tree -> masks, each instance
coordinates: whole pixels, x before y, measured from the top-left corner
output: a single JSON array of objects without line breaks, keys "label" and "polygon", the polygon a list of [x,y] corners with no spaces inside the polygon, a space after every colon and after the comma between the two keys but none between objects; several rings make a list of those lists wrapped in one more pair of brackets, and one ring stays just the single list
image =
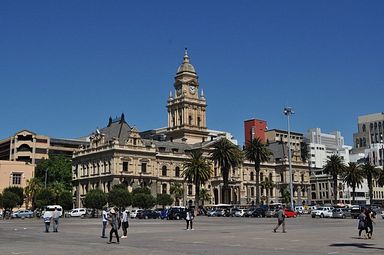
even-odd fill
[{"label": "tree", "polygon": [[85,197],[84,204],[87,208],[92,208],[93,210],[97,209],[101,210],[107,203],[107,195],[101,190],[97,189],[93,189],[88,192]]},{"label": "tree", "polygon": [[288,188],[289,187],[284,187],[286,188],[280,188],[281,195],[282,199],[282,203],[286,204],[290,204],[291,197],[290,196],[290,192]]},{"label": "tree", "polygon": [[362,167],[364,174],[365,177],[367,181],[369,192],[370,205],[372,205],[373,201],[373,180],[376,179],[379,175],[379,169],[370,163],[369,159],[367,157],[366,161]]},{"label": "tree", "polygon": [[157,194],[156,203],[157,204],[162,206],[164,210],[164,207],[168,205],[172,205],[174,200],[171,196],[172,195],[166,194]]},{"label": "tree", "polygon": [[262,188],[266,190],[266,196],[267,206],[269,203],[269,196],[271,189],[272,189],[276,186],[273,181],[272,179],[271,181],[271,179],[267,177],[260,183]]},{"label": "tree", "polygon": [[63,183],[67,190],[71,190],[72,186],[72,164],[70,158],[63,155],[54,155],[47,159],[42,161],[37,164],[35,172],[35,176],[41,183],[45,183],[45,177],[47,173],[47,185],[49,186],[55,182]]},{"label": "tree", "polygon": [[12,211],[13,208],[17,206],[17,202],[19,199],[19,195],[13,192],[9,191],[3,191],[2,199],[3,207],[6,211],[7,209]]},{"label": "tree", "polygon": [[24,189],[20,187],[16,186],[11,186],[9,187],[8,187],[3,190],[3,195],[6,192],[11,192],[17,195],[17,197],[16,202],[15,200],[17,206],[19,206],[23,205],[24,201]]},{"label": "tree", "polygon": [[0,208],[3,208],[3,196],[1,192],[0,195]]},{"label": "tree", "polygon": [[209,191],[210,190],[208,190],[204,188],[203,187],[200,191],[199,197],[201,202],[201,205],[204,206],[204,202],[206,201],[210,201],[211,197],[211,195]]},{"label": "tree", "polygon": [[33,210],[36,206],[36,195],[43,187],[41,182],[36,178],[32,178],[28,180],[27,181],[27,185],[24,190],[24,191],[26,198],[26,204],[28,208],[30,204]]},{"label": "tree", "polygon": [[137,193],[132,196],[132,204],[134,207],[143,208],[145,209],[150,208],[154,206],[156,202],[156,199],[150,194],[141,193]]},{"label": "tree", "polygon": [[210,153],[210,158],[214,161],[215,165],[219,167],[221,171],[221,174],[223,178],[223,203],[229,203],[230,194],[229,181],[229,177],[230,169],[238,166],[242,164],[243,156],[242,151],[240,151],[238,147],[227,139],[225,138],[221,138],[214,143],[212,151]]},{"label": "tree", "polygon": [[260,204],[260,167],[261,163],[268,161],[269,157],[271,154],[270,150],[267,148],[266,144],[262,142],[259,138],[254,138],[251,142],[247,142],[245,148],[245,156],[250,162],[254,162],[254,165],[256,177],[256,204]]},{"label": "tree", "polygon": [[63,193],[67,191],[65,185],[63,183],[55,181],[55,182],[51,184],[49,189],[50,189],[54,197],[54,204],[60,204],[59,201],[60,197]]},{"label": "tree", "polygon": [[345,166],[341,157],[335,154],[328,157],[327,162],[323,169],[325,174],[328,174],[332,176],[333,182],[333,188],[334,204],[336,205],[338,201],[337,198],[337,192],[338,184],[337,186],[338,179],[338,175],[342,174],[344,172]]},{"label": "tree", "polygon": [[183,198],[184,192],[183,184],[178,182],[172,182],[170,186],[170,191],[171,195],[173,195],[176,201],[179,202],[180,199]]},{"label": "tree", "polygon": [[150,196],[151,192],[150,189],[146,187],[138,187],[134,189],[133,189],[132,193],[133,195],[137,194],[141,194],[141,193],[145,194],[149,194]]},{"label": "tree", "polygon": [[56,198],[58,202],[57,203],[57,204],[62,206],[63,210],[69,210],[73,208],[73,205],[72,192],[68,191],[61,192],[58,198]]},{"label": "tree", "polygon": [[42,208],[47,205],[54,204],[55,200],[55,198],[53,193],[50,188],[49,190],[47,187],[47,189],[43,188],[45,189],[41,189],[36,195],[36,207],[38,208]]},{"label": "tree", "polygon": [[203,156],[203,152],[200,150],[194,150],[189,153],[190,158],[186,160],[186,161],[183,165],[183,170],[182,175],[186,181],[194,183],[195,187],[195,204],[197,208],[199,205],[199,197],[200,189],[201,185],[205,183],[210,178],[211,174],[211,166],[207,159]]},{"label": "tree", "polygon": [[113,188],[112,189],[108,194],[108,203],[115,206],[119,208],[124,208],[130,205],[131,205],[132,201],[131,199],[131,195],[126,188],[122,188],[119,186]]},{"label": "tree", "polygon": [[364,177],[364,174],[362,170],[359,165],[356,164],[351,162],[345,169],[345,170],[343,174],[343,179],[346,184],[352,188],[352,202],[354,205],[355,201],[356,193],[356,188],[362,185]]},{"label": "tree", "polygon": [[377,180],[378,185],[382,187],[384,186],[384,169],[381,169],[379,172]]}]

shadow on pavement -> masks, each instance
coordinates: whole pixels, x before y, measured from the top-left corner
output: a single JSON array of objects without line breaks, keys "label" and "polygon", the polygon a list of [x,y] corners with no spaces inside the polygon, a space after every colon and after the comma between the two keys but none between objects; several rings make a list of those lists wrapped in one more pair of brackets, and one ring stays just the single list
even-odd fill
[{"label": "shadow on pavement", "polygon": [[358,248],[369,249],[384,250],[384,248],[382,247],[378,247],[374,246],[377,244],[367,243],[334,243],[336,244],[331,244],[328,246],[335,247],[354,247]]}]

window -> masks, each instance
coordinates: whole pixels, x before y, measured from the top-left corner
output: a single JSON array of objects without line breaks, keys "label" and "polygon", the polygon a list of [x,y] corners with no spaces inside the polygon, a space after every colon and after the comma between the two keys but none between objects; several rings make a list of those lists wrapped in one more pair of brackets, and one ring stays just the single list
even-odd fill
[{"label": "window", "polygon": [[197,125],[199,128],[201,124],[201,120],[199,116],[197,119]]},{"label": "window", "polygon": [[304,174],[301,174],[301,182],[304,182]]},{"label": "window", "polygon": [[146,173],[147,171],[147,163],[142,163],[141,166],[141,171],[142,173]]},{"label": "window", "polygon": [[255,191],[254,187],[251,187],[251,197],[253,197],[255,193]]},{"label": "window", "polygon": [[162,176],[167,176],[167,168],[168,167],[164,166],[162,168]]},{"label": "window", "polygon": [[180,168],[177,166],[175,169],[175,177],[180,177]]},{"label": "window", "polygon": [[162,184],[162,194],[166,194],[167,192],[167,184]]},{"label": "window", "polygon": [[260,173],[260,182],[262,182],[264,178],[263,173]]},{"label": "window", "polygon": [[192,185],[190,185],[192,184],[188,185],[188,195],[192,195]]},{"label": "window", "polygon": [[189,125],[192,125],[192,116],[190,116],[189,115],[188,120]]},{"label": "window", "polygon": [[250,174],[250,180],[253,181],[254,181],[254,173],[252,171]]},{"label": "window", "polygon": [[128,171],[128,162],[123,162],[123,169],[122,170],[126,172]]},{"label": "window", "polygon": [[15,185],[20,185],[21,183],[21,179],[22,173],[12,173],[12,184]]}]

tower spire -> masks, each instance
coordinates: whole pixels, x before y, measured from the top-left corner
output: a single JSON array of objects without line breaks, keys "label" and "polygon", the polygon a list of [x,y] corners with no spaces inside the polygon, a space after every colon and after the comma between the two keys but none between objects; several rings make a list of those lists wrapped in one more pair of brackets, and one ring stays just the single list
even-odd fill
[{"label": "tower spire", "polygon": [[183,60],[183,63],[189,63],[189,58],[187,48],[185,48]]}]

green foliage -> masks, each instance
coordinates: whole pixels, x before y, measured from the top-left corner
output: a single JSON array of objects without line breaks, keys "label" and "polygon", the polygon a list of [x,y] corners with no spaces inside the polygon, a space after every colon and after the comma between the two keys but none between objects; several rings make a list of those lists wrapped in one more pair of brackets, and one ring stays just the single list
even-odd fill
[{"label": "green foliage", "polygon": [[199,197],[200,201],[201,201],[203,206],[204,206],[204,202],[206,201],[210,201],[211,197],[211,195],[208,189],[203,188],[200,190]]},{"label": "green foliage", "polygon": [[46,188],[48,189],[43,189],[39,191],[36,195],[36,207],[38,208],[42,208],[47,205],[54,204],[55,202],[55,198],[53,193],[50,189]]},{"label": "green foliage", "polygon": [[379,176],[380,170],[380,169],[375,167],[375,166],[370,163],[369,158],[367,158],[365,163],[362,167],[364,175],[367,181],[369,192],[370,204],[374,203],[373,202],[373,180],[377,178]]},{"label": "green foliage", "polygon": [[355,163],[349,163],[349,164],[346,168],[343,174],[343,179],[346,184],[351,187],[352,187],[352,203],[356,202],[355,201],[355,195],[356,197],[355,191],[357,187],[362,186],[363,181],[364,177],[364,174],[360,166],[359,166]]},{"label": "green foliage", "polygon": [[112,189],[122,189],[127,190],[127,186],[124,184],[116,184],[114,185],[113,185]]},{"label": "green foliage", "polygon": [[171,196],[172,195],[166,194],[158,194],[156,200],[156,202],[157,204],[162,206],[163,208],[168,205],[172,205],[174,200]]},{"label": "green foliage", "polygon": [[133,195],[138,194],[149,194],[150,196],[151,192],[150,189],[146,187],[137,187],[139,188],[135,188],[132,192]]},{"label": "green foliage", "polygon": [[0,208],[3,208],[3,196],[1,192],[0,195]]},{"label": "green foliage", "polygon": [[19,195],[13,192],[4,190],[3,192],[2,199],[3,207],[4,209],[8,209],[12,210],[13,208],[17,206],[17,203],[19,199]]},{"label": "green foliage", "polygon": [[284,188],[286,189],[281,189],[282,199],[282,203],[287,204],[291,203],[290,202],[290,190],[289,192],[288,188]]},{"label": "green foliage", "polygon": [[84,204],[87,208],[98,209],[102,209],[107,203],[107,195],[102,191],[98,189],[93,189],[88,192],[85,197]]},{"label": "green foliage", "polygon": [[56,198],[57,200],[57,204],[62,206],[64,210],[68,210],[72,209],[73,205],[72,193],[69,191],[64,191]]},{"label": "green foliage", "polygon": [[338,175],[343,174],[345,167],[344,163],[341,157],[335,154],[330,156],[329,156],[326,164],[324,167],[324,173],[327,174],[331,175],[333,180],[333,188],[334,204],[336,205],[338,200],[337,199],[337,185]]},{"label": "green foliage", "polygon": [[184,191],[183,184],[178,182],[175,182],[171,184],[170,188],[170,192],[175,198],[176,199],[181,199],[183,197],[184,193]]},{"label": "green foliage", "polygon": [[127,189],[126,188],[124,189],[117,187],[118,188],[113,188],[108,194],[108,203],[119,208],[124,208],[130,205],[131,205],[131,196]]},{"label": "green foliage", "polygon": [[36,195],[43,187],[41,182],[36,178],[32,178],[28,180],[27,181],[27,185],[24,190],[24,191],[26,198],[26,202],[28,208],[30,204],[31,205],[33,210],[36,206]]},{"label": "green foliage", "polygon": [[70,159],[62,155],[55,155],[50,157],[50,159],[44,160],[37,164],[35,172],[36,177],[41,183],[45,183],[45,173],[47,168],[47,185],[49,186],[55,182],[58,182],[63,184],[68,191],[72,188],[71,184],[72,178],[72,167]]},{"label": "green foliage", "polygon": [[18,199],[17,197],[16,204],[17,206],[21,206],[24,202],[24,189],[20,187],[15,186],[11,186],[6,188],[3,190],[3,193],[7,192],[11,192],[17,195]]},{"label": "green foliage", "polygon": [[150,208],[154,206],[156,202],[156,200],[152,195],[143,193],[137,193],[132,195],[132,205],[135,207],[143,208],[145,209]]}]

